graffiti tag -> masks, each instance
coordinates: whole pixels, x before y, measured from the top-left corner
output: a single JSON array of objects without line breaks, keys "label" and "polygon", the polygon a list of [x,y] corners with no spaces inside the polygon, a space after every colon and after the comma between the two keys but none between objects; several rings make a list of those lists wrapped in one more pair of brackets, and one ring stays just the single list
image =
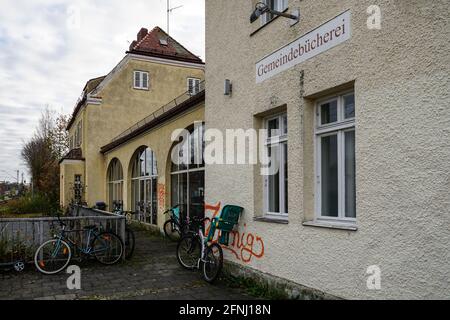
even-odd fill
[{"label": "graffiti tag", "polygon": [[[260,259],[264,256],[264,252],[265,248],[263,239],[259,235],[249,232],[245,232],[247,225],[243,224],[243,230],[239,230],[230,232],[230,237],[229,246],[222,245],[222,249],[229,251],[236,259],[245,263],[250,263],[253,258]],[[205,204],[205,214],[212,219],[219,215],[221,210],[221,204],[220,202],[216,205]],[[209,221],[204,231],[208,234],[211,226]],[[220,231],[216,233],[213,241],[217,242],[220,235]],[[213,213],[208,215],[208,211]]]}]

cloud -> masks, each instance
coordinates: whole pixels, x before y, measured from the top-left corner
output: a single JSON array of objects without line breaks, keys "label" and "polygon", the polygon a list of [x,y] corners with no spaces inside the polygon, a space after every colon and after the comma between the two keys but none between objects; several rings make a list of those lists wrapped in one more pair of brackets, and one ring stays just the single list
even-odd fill
[{"label": "cloud", "polygon": [[[135,0],[131,1],[111,0],[2,0],[2,9],[0,13],[0,170],[14,173],[18,169],[22,171],[26,170],[20,158],[20,151],[24,141],[31,137],[42,110],[48,105],[56,110],[71,113],[84,85],[88,79],[107,74],[122,58],[141,27],[152,28],[157,25],[166,30],[166,0]],[[197,56],[205,57],[204,0],[171,0],[172,7],[184,5],[172,12],[170,34]],[[0,174],[0,180],[5,179],[4,174]]]}]

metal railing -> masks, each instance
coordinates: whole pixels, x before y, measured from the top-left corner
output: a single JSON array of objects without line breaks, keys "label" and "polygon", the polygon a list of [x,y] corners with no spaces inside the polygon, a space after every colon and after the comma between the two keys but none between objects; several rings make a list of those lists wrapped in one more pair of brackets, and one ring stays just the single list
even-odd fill
[{"label": "metal railing", "polygon": [[151,114],[129,128],[123,132],[119,135],[112,139],[111,143],[112,142],[116,141],[126,136],[136,130],[140,128],[162,115],[184,102],[205,90],[205,81],[201,81],[198,85],[194,86],[184,93],[178,97],[174,99]]},{"label": "metal railing", "polygon": [[[41,218],[12,218],[0,219],[0,265],[6,265],[13,264],[18,261],[29,262],[33,262],[35,251],[42,243],[53,238],[55,234],[59,233],[60,225],[57,217],[45,217]],[[114,232],[125,240],[125,230],[126,222],[125,217],[87,208],[81,208],[77,212],[76,208],[69,216],[60,217],[62,221],[67,224],[67,230],[83,230],[85,226],[94,225],[98,226],[100,230],[106,230]],[[83,247],[86,242],[86,237],[87,233],[81,231],[69,236]],[[79,258],[80,253],[74,250],[74,259]]]}]

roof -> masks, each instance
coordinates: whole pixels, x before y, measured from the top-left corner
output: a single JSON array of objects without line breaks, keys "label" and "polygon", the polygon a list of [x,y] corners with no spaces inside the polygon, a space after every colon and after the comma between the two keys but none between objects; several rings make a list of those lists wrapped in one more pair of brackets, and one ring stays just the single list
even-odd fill
[{"label": "roof", "polygon": [[103,155],[104,154],[116,148],[132,139],[141,135],[145,133],[159,125],[186,111],[199,105],[200,103],[205,101],[205,92],[204,90],[184,101],[178,105],[172,108],[156,117],[152,120],[148,122],[116,140],[102,147],[100,151]]},{"label": "roof", "polygon": [[130,46],[128,53],[132,53],[163,58],[188,62],[204,64],[204,62],[197,56],[188,50],[159,27],[155,27],[149,33],[147,29],[143,28],[139,31],[137,38]]},{"label": "roof", "polygon": [[[180,61],[199,64],[204,64],[204,62],[198,57],[188,50],[159,27],[156,27],[149,32],[146,28],[142,28],[137,35],[137,40],[133,41],[129,49],[126,53],[155,57]],[[67,127],[67,131],[72,127],[78,113],[87,100],[87,95],[98,87],[102,81],[107,77],[105,76],[90,79],[86,84],[83,90],[83,95],[77,103],[75,107],[71,118]]]},{"label": "roof", "polygon": [[67,126],[67,130],[69,130],[72,126],[73,125],[77,115],[81,108],[84,104],[86,102],[88,93],[92,91],[104,80],[106,76],[102,76],[100,77],[94,78],[89,80],[84,87],[81,99],[77,102],[77,104],[74,109],[73,113],[69,122]]}]

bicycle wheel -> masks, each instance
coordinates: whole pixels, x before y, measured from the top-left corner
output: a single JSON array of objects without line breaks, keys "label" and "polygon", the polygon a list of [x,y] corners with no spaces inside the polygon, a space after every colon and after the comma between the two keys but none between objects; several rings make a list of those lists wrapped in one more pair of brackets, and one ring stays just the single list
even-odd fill
[{"label": "bicycle wheel", "polygon": [[124,250],[123,249],[124,247],[123,242],[119,236],[111,232],[102,232],[96,236],[92,244],[92,249],[91,253],[101,264],[108,265],[112,265],[118,263],[121,259],[123,255]]},{"label": "bicycle wheel", "polygon": [[181,266],[186,269],[191,270],[198,267],[198,262],[201,256],[201,243],[199,238],[195,235],[189,235],[182,238],[179,242],[177,246],[177,259]]},{"label": "bicycle wheel", "polygon": [[203,276],[204,280],[212,284],[217,278],[219,276],[223,266],[223,253],[222,249],[220,245],[215,243],[207,247],[205,254],[205,258],[203,264]]},{"label": "bicycle wheel", "polygon": [[135,235],[132,229],[128,227],[126,227],[126,231],[125,248],[125,258],[130,260],[134,252],[135,246]]},{"label": "bicycle wheel", "polygon": [[55,239],[46,242],[41,245],[36,251],[34,258],[35,266],[41,273],[49,275],[57,274],[65,269],[69,263],[72,255],[70,247],[66,242],[61,240]]},{"label": "bicycle wheel", "polygon": [[181,237],[181,232],[179,224],[172,219],[166,221],[163,227],[164,232],[166,236],[167,237],[172,241],[178,241]]}]

